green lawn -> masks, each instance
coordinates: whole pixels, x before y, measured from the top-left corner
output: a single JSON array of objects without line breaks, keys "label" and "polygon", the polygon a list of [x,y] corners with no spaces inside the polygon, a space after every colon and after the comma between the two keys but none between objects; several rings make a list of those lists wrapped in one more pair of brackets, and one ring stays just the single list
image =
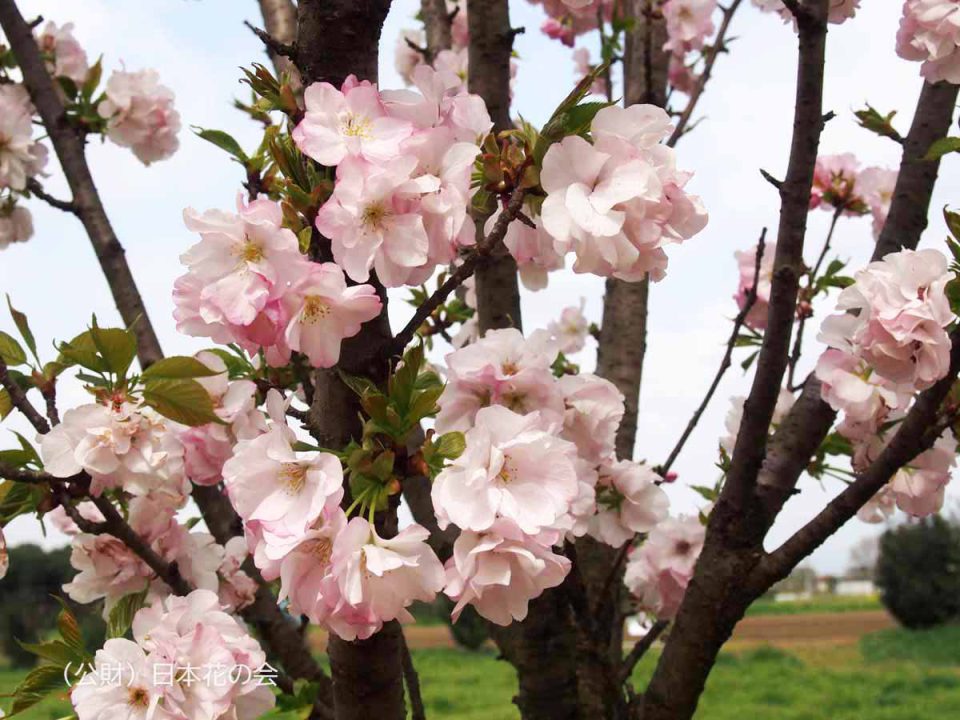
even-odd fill
[{"label": "green lawn", "polygon": [[[884,631],[864,637],[861,646],[791,653],[769,647],[734,653],[724,653],[712,674],[697,716],[698,720],[743,720],[750,717],[771,720],[934,720],[955,716],[960,710],[960,625],[917,633],[903,630]],[[429,719],[434,720],[515,720],[518,716],[509,702],[516,689],[510,666],[496,660],[494,653],[469,653],[453,650],[423,650],[414,652],[421,679]],[[20,716],[26,720],[54,720],[69,712],[67,704],[50,701]],[[8,692],[23,673],[0,670],[0,692]],[[635,674],[640,686],[652,671],[656,656],[646,657]]]}]

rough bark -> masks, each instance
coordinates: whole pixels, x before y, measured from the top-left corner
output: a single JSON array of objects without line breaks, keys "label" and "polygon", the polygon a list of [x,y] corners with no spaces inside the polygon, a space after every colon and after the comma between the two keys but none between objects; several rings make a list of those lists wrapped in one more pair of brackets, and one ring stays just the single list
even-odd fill
[{"label": "rough bark", "polygon": [[[376,82],[380,33],[390,5],[389,0],[300,0],[298,7],[299,21],[296,43],[297,64],[305,83],[325,81],[339,87],[348,75]],[[402,667],[402,638],[398,623],[389,623],[369,640],[348,642],[331,633],[328,644],[333,685],[334,709],[337,720],[365,720],[372,717],[382,720],[405,720]],[[340,379],[336,369],[320,369],[314,375],[314,397],[308,421],[310,431],[324,447],[340,448],[352,439],[360,439],[359,400]],[[362,376],[380,384],[385,380],[389,369],[388,363],[370,355],[370,348],[381,347],[391,339],[385,288],[375,279],[371,278],[384,304],[378,318],[363,325],[359,334],[343,343],[338,368],[348,374]],[[394,512],[386,522],[395,528]],[[325,239],[317,236],[316,243],[326,243]]]},{"label": "rough bark", "polygon": [[426,34],[426,41],[427,61],[432,62],[440,51],[452,48],[452,21],[446,6],[446,0],[421,0],[421,14]]},{"label": "rough bark", "polygon": [[121,245],[107,216],[86,160],[83,134],[68,123],[64,106],[53,80],[47,71],[31,30],[13,0],[0,0],[0,23],[23,74],[24,83],[39,114],[62,167],[73,197],[72,203],[87,232],[124,324],[131,328],[136,336],[140,363],[145,368],[162,357],[162,351]]},{"label": "rough bark", "polygon": [[[264,28],[270,36],[281,43],[289,45],[294,44],[297,33],[297,9],[292,0],[258,0],[264,22]],[[268,48],[267,52],[278,74],[285,73],[293,79],[295,83],[299,83],[299,74],[295,65],[289,58],[283,56]]]},{"label": "rough bark", "polygon": [[[579,631],[580,653],[578,660],[579,698],[582,717],[620,718],[626,710],[618,672],[622,654],[625,590],[622,580],[623,553],[587,536],[576,541],[576,552],[589,603],[596,613],[593,631],[581,627]],[[625,413],[617,434],[615,451],[620,459],[631,459],[634,452],[647,329],[649,281],[627,282],[611,278],[607,280],[598,353],[597,374],[613,382],[624,395]],[[627,35],[624,58],[624,105],[647,103],[664,107],[666,101],[669,55],[662,50],[667,37],[664,19],[651,12],[651,0],[627,0],[624,12],[635,21]]]},{"label": "rough bark", "polygon": [[717,654],[750,603],[756,598],[756,589],[744,586],[743,579],[748,577],[762,557],[762,540],[766,530],[754,489],[763,455],[774,403],[787,363],[790,335],[801,270],[808,201],[823,122],[822,99],[826,35],[827,0],[806,1],[799,16],[799,61],[793,139],[786,177],[781,188],[781,215],[767,330],[724,489],[710,517],[705,545],[675,622],[649,686],[635,708],[637,716],[647,720],[682,720],[692,717]]},{"label": "rough bark", "polygon": [[[470,91],[484,99],[497,132],[511,128],[510,107],[510,63],[513,41],[507,0],[470,0],[467,5],[470,40],[468,66],[468,86]],[[516,262],[503,245],[499,245],[491,255],[481,260],[476,270],[477,314],[481,334],[490,329],[513,327],[522,330],[520,299]],[[482,233],[483,219],[478,222],[478,234]]]}]

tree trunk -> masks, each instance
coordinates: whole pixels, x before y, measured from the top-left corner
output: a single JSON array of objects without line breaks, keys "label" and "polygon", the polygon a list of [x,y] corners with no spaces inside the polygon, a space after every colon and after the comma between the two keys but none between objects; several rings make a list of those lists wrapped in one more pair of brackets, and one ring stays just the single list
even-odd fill
[{"label": "tree trunk", "polygon": [[421,14],[426,33],[426,40],[427,60],[432,63],[439,51],[452,48],[452,21],[446,6],[446,0],[421,0]]},{"label": "tree trunk", "polygon": [[[264,28],[270,36],[282,43],[291,45],[295,42],[297,34],[297,9],[292,0],[258,0],[264,22]],[[290,58],[282,56],[268,48],[267,52],[278,74],[287,73],[291,78],[295,85],[299,85],[299,72]]]},{"label": "tree trunk", "polygon": [[[378,48],[382,26],[389,9],[389,0],[299,0],[299,21],[296,48],[297,64],[305,83],[325,81],[339,87],[351,73],[362,80],[377,81]],[[389,623],[369,640],[348,642],[331,633],[328,644],[333,684],[334,707],[337,720],[405,720],[400,631],[398,623]],[[309,415],[309,430],[324,447],[341,448],[352,439],[360,439],[359,400],[343,383],[334,369],[320,369],[314,375],[314,398]],[[349,374],[363,376],[379,384],[386,379],[390,368],[384,363],[368,364],[369,350],[390,339],[386,291],[376,278],[371,278],[383,303],[380,317],[363,325],[360,334],[343,342],[338,368]],[[329,241],[315,233],[314,242],[323,246],[318,255],[329,254]]]},{"label": "tree trunk", "polygon": [[[468,85],[471,92],[483,98],[493,120],[495,133],[512,128],[510,113],[510,65],[513,43],[507,0],[469,0],[468,5],[468,23],[470,38],[468,65]],[[481,260],[475,272],[479,331],[512,327],[523,330],[516,262],[501,243],[491,255]],[[482,235],[485,218],[478,220],[478,235]]]}]

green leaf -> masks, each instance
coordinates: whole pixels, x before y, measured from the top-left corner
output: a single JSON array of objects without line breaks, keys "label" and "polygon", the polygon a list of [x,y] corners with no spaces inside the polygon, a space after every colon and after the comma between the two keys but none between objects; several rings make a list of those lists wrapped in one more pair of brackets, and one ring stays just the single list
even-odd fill
[{"label": "green leaf", "polygon": [[567,135],[581,135],[589,131],[592,122],[597,113],[601,110],[612,105],[612,103],[601,101],[585,103],[578,105],[566,113],[564,121],[564,129]]},{"label": "green leaf", "polygon": [[212,129],[206,129],[196,126],[192,126],[192,129],[198,137],[212,144],[225,151],[230,155],[244,164],[248,161],[248,157],[239,144],[233,137],[224,131]]},{"label": "green leaf", "polygon": [[715,502],[719,495],[718,491],[714,488],[703,486],[691,486],[691,489],[696,492],[702,497],[709,502]]},{"label": "green leaf", "polygon": [[946,137],[937,140],[931,145],[923,159],[927,161],[935,161],[940,159],[947,154],[956,152],[960,152],[960,137]]},{"label": "green leaf", "polygon": [[373,382],[366,378],[351,375],[339,370],[338,371],[339,377],[346,386],[359,396],[362,397],[367,394],[380,393],[377,387]]},{"label": "green leaf", "polygon": [[13,409],[13,404],[8,392],[4,389],[0,388],[0,421],[6,418]]},{"label": "green leaf", "polygon": [[[960,240],[960,213],[951,211],[944,207],[943,212],[945,222],[947,227],[954,239]],[[954,254],[954,260],[960,262],[960,257],[958,257],[957,251],[952,248],[950,249]]]},{"label": "green leaf", "polygon": [[58,629],[62,638],[67,645],[79,651],[84,652],[84,645],[79,625],[74,615],[69,606],[63,598],[57,597],[62,609],[58,615],[57,621]]},{"label": "green leaf", "polygon": [[744,360],[741,364],[741,367],[745,373],[751,366],[756,359],[760,351],[755,351]]},{"label": "green leaf", "polygon": [[108,369],[120,377],[124,377],[131,364],[136,356],[137,349],[136,340],[132,333],[120,328],[98,328],[95,317],[90,331],[93,342],[99,354],[105,362]]},{"label": "green leaf", "polygon": [[66,366],[78,365],[93,371],[103,373],[109,370],[104,360],[98,356],[96,347],[91,333],[87,331],[77,336],[67,343],[62,343],[58,348],[60,355],[58,362]]},{"label": "green leaf", "polygon": [[465,435],[461,432],[456,431],[446,433],[438,438],[435,444],[435,452],[445,458],[452,460],[457,458],[463,453],[466,448],[466,444]]},{"label": "green leaf", "polygon": [[15,338],[0,330],[0,356],[6,365],[11,367],[25,364],[27,358],[25,352]]},{"label": "green leaf", "polygon": [[18,645],[26,651],[52,663],[60,668],[64,668],[69,663],[75,663],[81,659],[76,650],[60,640],[55,640],[42,643],[25,643],[17,640]]},{"label": "green leaf", "polygon": [[143,401],[162,415],[176,422],[193,427],[211,423],[224,424],[222,420],[215,414],[211,397],[204,387],[192,379],[156,379],[146,382],[143,391]]},{"label": "green leaf", "polygon": [[893,127],[892,121],[898,112],[892,111],[884,116],[868,104],[864,110],[857,111],[854,113],[859,121],[860,126],[882,137],[888,137],[900,142],[904,141],[899,132]]},{"label": "green leaf", "polygon": [[32,670],[15,689],[13,695],[14,699],[10,712],[7,717],[12,717],[40,702],[48,695],[57,691],[65,691],[64,682],[64,669],[53,665],[41,665]]},{"label": "green leaf", "polygon": [[2,494],[0,501],[0,527],[6,526],[11,520],[22,515],[35,511],[39,502],[43,495],[42,489],[29,484],[9,481],[4,481],[0,486]]},{"label": "green leaf", "polygon": [[81,89],[83,97],[89,100],[93,95],[100,83],[102,76],[102,55],[93,66],[89,69]]},{"label": "green leaf", "polygon": [[220,372],[209,367],[195,358],[184,356],[173,356],[158,361],[145,370],[141,376],[144,381],[158,379],[178,379],[217,376]]},{"label": "green leaf", "polygon": [[111,610],[107,623],[107,639],[123,637],[130,628],[137,612],[144,606],[147,595],[146,588],[144,591],[127,595],[120,599]]},{"label": "green leaf", "polygon": [[6,297],[9,311],[14,322],[24,341],[31,352],[38,362],[36,342],[25,314],[15,309],[12,305],[9,294]]}]

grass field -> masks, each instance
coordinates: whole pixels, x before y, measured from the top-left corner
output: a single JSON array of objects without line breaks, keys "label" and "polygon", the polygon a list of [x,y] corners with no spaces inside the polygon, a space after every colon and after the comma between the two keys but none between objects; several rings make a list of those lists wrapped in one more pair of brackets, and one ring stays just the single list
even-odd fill
[{"label": "grass field", "polygon": [[851,597],[831,596],[821,596],[807,600],[785,601],[778,601],[763,599],[756,601],[747,611],[748,616],[799,614],[810,613],[839,612],[849,612],[881,609],[882,605],[876,596]]},{"label": "grass field", "polygon": [[[722,655],[710,679],[697,716],[698,720],[741,720],[748,718],[787,720],[935,720],[960,714],[960,625],[929,631],[886,630],[865,636],[860,643],[835,646],[816,644],[787,651],[767,646]],[[432,720],[515,720],[518,716],[509,702],[516,689],[511,669],[491,653],[473,654],[447,648],[414,651],[421,678],[428,717]],[[70,710],[64,702],[48,702],[20,716],[26,720],[55,720]],[[0,693],[9,692],[23,673],[0,670]],[[655,654],[644,659],[635,675],[640,686],[653,670]]]}]

